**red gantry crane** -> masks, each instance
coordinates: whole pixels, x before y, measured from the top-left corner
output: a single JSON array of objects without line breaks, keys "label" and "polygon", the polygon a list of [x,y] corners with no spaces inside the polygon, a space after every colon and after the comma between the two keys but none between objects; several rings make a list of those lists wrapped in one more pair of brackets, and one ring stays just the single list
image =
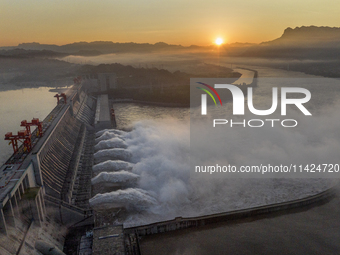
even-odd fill
[{"label": "red gantry crane", "polygon": [[74,78],[73,82],[74,80],[74,84],[80,84],[82,79],[82,77],[80,76],[76,76],[78,77]]},{"label": "red gantry crane", "polygon": [[14,153],[18,152],[19,148],[18,141],[23,143],[24,147],[24,152],[30,152],[32,148],[32,141],[31,126],[37,126],[37,132],[36,136],[38,137],[42,137],[43,133],[42,124],[44,124],[38,120],[40,119],[36,118],[33,118],[31,122],[27,122],[27,120],[25,120],[21,121],[21,127],[25,127],[25,130],[18,131],[18,135],[13,135],[13,133],[9,132],[5,134],[5,140],[9,140],[12,145]]},{"label": "red gantry crane", "polygon": [[43,123],[38,120],[40,119],[36,118],[33,118],[31,122],[30,123],[25,120],[21,121],[21,125],[19,126],[25,127],[27,131],[28,134],[31,134],[31,130],[30,127],[33,126],[37,126],[38,129],[37,132],[36,136],[38,137],[42,137],[43,133],[42,126]]},{"label": "red gantry crane", "polygon": [[13,135],[12,132],[9,132],[5,134],[5,140],[10,140],[12,144],[14,152],[15,153],[19,150],[18,141],[22,142],[24,145],[24,151],[31,151],[32,147],[31,140],[31,134],[28,133],[27,130],[21,130],[20,132],[19,130],[17,135]]},{"label": "red gantry crane", "polygon": [[64,104],[66,104],[67,103],[66,98],[66,94],[64,93],[59,94],[61,95],[57,94],[53,97],[56,97],[57,99],[57,103],[59,106],[60,99],[58,98],[62,97],[64,100]]}]

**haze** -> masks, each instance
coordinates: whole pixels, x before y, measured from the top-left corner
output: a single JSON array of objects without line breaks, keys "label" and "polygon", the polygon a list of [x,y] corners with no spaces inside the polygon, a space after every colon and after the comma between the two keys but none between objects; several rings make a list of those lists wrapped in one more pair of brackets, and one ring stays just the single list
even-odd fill
[{"label": "haze", "polygon": [[68,1],[19,0],[15,1],[0,0],[0,46],[15,46],[23,42],[36,42],[61,45],[78,41],[102,41],[152,43],[163,41],[171,44],[192,45],[211,45],[217,37],[221,37],[226,43],[239,42],[259,42],[271,40],[280,36],[282,31],[287,27],[293,27],[305,25],[328,26],[333,26],[340,23],[340,17],[337,12],[340,8],[340,2],[330,0],[320,1],[313,0],[307,1],[294,1],[290,0],[278,1],[260,0],[255,2],[250,0],[240,1],[233,1],[213,0],[208,2],[200,0],[178,0],[160,1],[150,0],[82,1],[78,0]]}]

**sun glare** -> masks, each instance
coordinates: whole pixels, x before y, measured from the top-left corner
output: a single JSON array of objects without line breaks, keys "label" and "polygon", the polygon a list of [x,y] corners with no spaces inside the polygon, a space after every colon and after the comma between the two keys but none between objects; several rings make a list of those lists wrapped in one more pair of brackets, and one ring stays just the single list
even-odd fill
[{"label": "sun glare", "polygon": [[221,45],[223,43],[223,39],[221,38],[217,38],[215,41],[216,46],[217,45]]}]

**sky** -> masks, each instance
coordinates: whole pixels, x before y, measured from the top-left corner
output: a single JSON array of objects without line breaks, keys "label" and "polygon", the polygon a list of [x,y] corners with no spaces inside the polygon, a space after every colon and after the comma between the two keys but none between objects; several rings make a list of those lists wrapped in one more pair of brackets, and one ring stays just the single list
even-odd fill
[{"label": "sky", "polygon": [[340,1],[328,0],[276,0],[237,0],[212,0],[208,1],[196,0],[107,0],[0,0],[0,46],[14,46],[24,42],[35,42],[60,45],[80,41],[103,41],[149,43],[164,42],[172,44],[191,45],[211,45],[217,37],[223,38],[225,43],[242,42],[249,42],[256,43],[272,40],[281,36],[285,28],[301,26],[340,26],[340,16],[338,12],[340,8]]}]

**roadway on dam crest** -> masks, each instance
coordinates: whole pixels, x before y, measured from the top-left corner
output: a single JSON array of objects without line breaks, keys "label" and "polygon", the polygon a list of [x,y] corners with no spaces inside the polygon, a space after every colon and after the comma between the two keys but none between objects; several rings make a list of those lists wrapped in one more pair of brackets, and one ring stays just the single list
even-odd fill
[{"label": "roadway on dam crest", "polygon": [[214,224],[202,227],[177,231],[142,237],[140,244],[142,254],[180,254],[191,255],[220,254],[240,254],[244,255],[253,254],[340,254],[340,190],[338,185],[335,196],[329,202],[316,204],[301,208],[291,209],[285,212],[273,213],[224,223]]}]

